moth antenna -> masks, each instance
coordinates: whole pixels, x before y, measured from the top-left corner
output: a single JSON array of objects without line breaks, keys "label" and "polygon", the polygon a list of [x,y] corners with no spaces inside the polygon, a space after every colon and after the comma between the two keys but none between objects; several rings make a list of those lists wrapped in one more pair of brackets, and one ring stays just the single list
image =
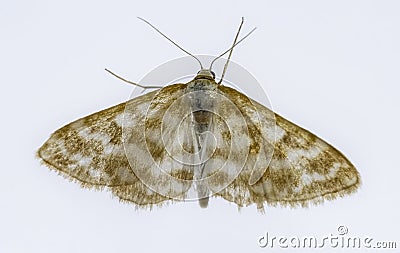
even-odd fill
[{"label": "moth antenna", "polygon": [[224,67],[221,77],[220,82],[219,80],[218,84],[221,84],[224,76],[226,72],[228,64],[229,64],[229,61],[233,51],[234,45],[235,45],[240,33],[242,26],[244,22],[244,17],[242,17],[241,22],[239,26],[238,31],[236,35],[232,46],[230,51],[229,52],[228,58],[224,66]]},{"label": "moth antenna", "polygon": [[210,65],[209,70],[212,70],[212,66],[216,60],[217,60],[227,53],[235,47],[245,39],[258,28],[256,27],[254,28],[242,38],[232,46],[228,49],[218,56],[212,61]]},{"label": "moth antenna", "polygon": [[145,89],[151,89],[164,88],[161,86],[144,86],[137,83],[135,83],[125,79],[109,70],[106,67],[105,70],[112,75],[125,82],[142,88]]},{"label": "moth antenna", "polygon": [[238,41],[237,40],[239,36],[242,26],[244,22],[244,17],[242,17],[242,21],[241,22],[233,44],[231,47],[215,58],[211,63],[209,69],[211,72],[212,68],[212,67],[216,60],[217,60],[227,53],[229,52],[229,55],[227,60],[224,66],[223,72],[220,80],[217,84],[221,84],[224,76],[226,72],[234,47],[235,47],[245,39],[257,29],[257,27],[254,28],[242,38]]},{"label": "moth antenna", "polygon": [[147,24],[160,34],[174,45],[190,56],[191,56],[195,59],[196,59],[199,64],[201,69],[203,69],[203,67],[201,61],[196,57],[192,54],[186,50],[184,49],[171,39],[168,37],[157,28],[149,22],[146,20],[140,17],[136,17],[141,20]]}]

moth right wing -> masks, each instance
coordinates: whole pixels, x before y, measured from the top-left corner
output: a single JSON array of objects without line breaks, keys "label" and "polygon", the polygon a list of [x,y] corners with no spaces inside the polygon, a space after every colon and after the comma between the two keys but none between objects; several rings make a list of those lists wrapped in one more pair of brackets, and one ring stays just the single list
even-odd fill
[{"label": "moth right wing", "polygon": [[[256,147],[255,152],[249,152],[249,158],[238,177],[227,187],[216,194],[241,206],[245,206],[255,203],[260,210],[266,203],[274,205],[279,204],[293,206],[306,206],[312,203],[318,203],[326,199],[333,199],[354,192],[360,184],[360,176],[352,164],[336,149],[308,131],[292,123],[260,104],[248,98],[236,90],[223,86],[219,87],[227,97],[234,101],[246,120],[249,128],[254,130],[249,133],[250,144]],[[261,121],[259,125],[256,120]]]}]

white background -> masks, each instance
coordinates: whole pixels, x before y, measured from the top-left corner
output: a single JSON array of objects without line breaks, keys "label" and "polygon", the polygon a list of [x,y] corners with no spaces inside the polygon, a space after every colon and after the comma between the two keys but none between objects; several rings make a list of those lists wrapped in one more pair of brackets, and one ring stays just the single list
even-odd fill
[{"label": "white background", "polygon": [[[399,116],[400,22],[398,1],[189,1],[43,1],[16,0],[2,3],[0,11],[1,127],[0,240],[0,252],[266,252],[272,250],[258,248],[257,239],[266,232],[276,236],[315,236],[320,238],[334,233],[339,225],[348,226],[350,236],[371,237],[376,240],[400,242],[399,234]],[[200,209],[197,203],[180,203],[148,211],[137,211],[130,205],[120,203],[108,193],[85,190],[50,171],[34,158],[35,151],[53,131],[73,120],[123,101],[129,96],[132,88],[107,74],[103,69],[109,67],[131,80],[139,80],[154,67],[184,54],[135,17],[146,18],[194,54],[217,54],[231,44],[241,16],[246,16],[244,33],[256,25],[259,30],[236,49],[232,58],[251,72],[267,91],[276,112],[328,141],[340,150],[355,164],[362,176],[363,184],[357,194],[307,209],[268,208],[263,216],[252,206],[240,210],[223,199],[213,199],[208,209]],[[310,250],[286,249],[286,252],[310,252]]]}]

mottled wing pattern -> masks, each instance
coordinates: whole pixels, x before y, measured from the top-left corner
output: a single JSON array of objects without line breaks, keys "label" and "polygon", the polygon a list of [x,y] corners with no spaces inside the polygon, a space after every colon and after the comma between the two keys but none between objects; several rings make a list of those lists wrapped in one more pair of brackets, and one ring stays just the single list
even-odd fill
[{"label": "mottled wing pattern", "polygon": [[[256,108],[248,97],[233,89],[223,86],[218,86],[218,90],[222,96],[215,105],[214,112],[213,123],[211,131],[216,140],[216,148],[210,159],[205,164],[205,172],[212,176],[207,178],[206,183],[210,189],[215,194],[225,196],[227,195],[226,187],[230,188],[236,181],[237,177],[246,174],[247,178],[246,185],[255,178],[259,179],[263,174],[272,156],[273,150],[273,144],[268,142],[263,142],[262,126],[270,124],[272,128],[274,121],[272,120],[262,122]],[[235,198],[242,198],[247,188],[243,189],[238,189],[235,193]],[[274,113],[267,116],[274,118]],[[258,156],[261,152],[264,156]]]},{"label": "mottled wing pattern", "polygon": [[[51,136],[40,148],[37,154],[45,164],[68,178],[77,180],[85,186],[90,187],[114,186],[134,183],[138,180],[131,170],[125,154],[122,138],[122,126],[119,122],[119,116],[124,114],[125,103],[120,104],[77,120],[57,130]],[[141,102],[145,103],[151,98],[151,94],[145,97],[141,97]]]},{"label": "mottled wing pattern", "polygon": [[[126,155],[131,166],[135,174],[147,187],[160,194],[175,199],[186,199],[189,190],[192,184],[193,174],[193,153],[194,137],[191,131],[190,109],[185,98],[186,84],[174,84],[166,87],[158,91],[157,94],[148,105],[144,118],[140,120],[140,127],[138,132],[138,122],[128,122],[124,128],[123,137],[125,144]],[[124,186],[112,191],[117,195],[122,198],[129,200],[129,196],[135,196],[135,188]],[[134,111],[136,105],[128,103],[126,107],[126,112]]]},{"label": "mottled wing pattern", "polygon": [[[226,188],[216,194],[241,206],[245,206],[255,203],[259,209],[263,209],[264,204],[274,205],[278,204],[294,206],[300,205],[305,206],[311,203],[316,203],[354,192],[360,184],[359,174],[352,164],[335,148],[306,130],[290,122],[278,115],[271,117],[272,111],[252,100],[250,101],[256,109],[263,125],[258,129],[257,133],[262,135],[262,146],[268,145],[264,150],[260,148],[257,152],[257,156],[270,156],[270,144],[274,147],[273,154],[268,165],[263,161],[255,163],[254,169],[248,163],[241,174]],[[239,108],[249,108],[247,102],[241,105],[241,100],[235,98],[241,93],[226,87],[222,89],[225,94],[236,102]],[[252,171],[263,172],[262,176],[252,183]],[[248,116],[250,122],[255,117]],[[276,126],[270,123],[275,120]],[[247,114],[244,109],[243,114]]]},{"label": "mottled wing pattern", "polygon": [[[235,90],[222,85],[217,87],[218,99],[213,107],[214,112],[208,131],[200,134],[194,132],[193,117],[185,84],[174,84],[75,121],[56,131],[38,151],[38,155],[47,166],[55,170],[67,178],[78,181],[85,187],[98,189],[106,187],[116,196],[122,200],[149,207],[167,200],[178,199],[185,200],[205,195],[209,191],[241,206],[256,204],[259,209],[263,209],[264,204],[280,204],[293,206],[319,202],[325,199],[332,199],[355,191],[360,183],[360,177],[353,165],[337,150],[311,133],[286,120],[265,107]],[[194,178],[196,183],[192,184]]]},{"label": "mottled wing pattern", "polygon": [[[160,102],[164,95],[168,94],[168,101],[172,101],[183,94],[185,85],[181,84],[176,84],[147,94],[80,119],[67,125],[53,133],[37,152],[43,163],[67,178],[78,181],[85,187],[99,189],[106,187],[122,200],[130,201],[140,205],[149,205],[170,199],[151,190],[139,180],[131,166],[139,166],[147,161],[138,153],[127,156],[125,150],[127,140],[129,144],[136,143],[138,147],[128,146],[136,151],[144,145],[143,138],[146,121],[146,114],[149,108],[154,105],[154,98],[159,98],[155,102]],[[160,177],[159,184],[165,183]],[[148,149],[144,148],[143,153]],[[147,169],[150,167],[142,167]]]}]

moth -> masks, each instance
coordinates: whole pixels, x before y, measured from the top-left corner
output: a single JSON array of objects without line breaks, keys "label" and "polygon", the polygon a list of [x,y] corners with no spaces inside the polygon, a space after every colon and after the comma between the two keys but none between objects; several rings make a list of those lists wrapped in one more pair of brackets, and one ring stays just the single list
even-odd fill
[{"label": "moth", "polygon": [[[93,189],[107,189],[122,201],[133,203],[137,207],[151,207],[172,201],[198,200],[201,207],[207,207],[210,196],[220,197],[241,207],[255,204],[259,210],[263,210],[265,205],[306,206],[337,198],[355,192],[360,184],[360,175],[350,161],[340,151],[308,131],[287,120],[261,104],[238,91],[221,83],[234,47],[250,34],[254,29],[239,41],[238,36],[243,23],[243,18],[232,46],[220,56],[229,53],[220,81],[216,82],[214,73],[211,68],[203,68],[200,61],[200,70],[191,82],[174,84],[163,87],[147,87],[130,82],[144,88],[155,88],[155,90],[112,107],[77,120],[57,130],[37,151],[37,155],[45,165],[67,178],[80,183],[83,187]],[[198,59],[171,40],[147,21],[142,19],[162,35],[188,54]],[[118,78],[128,81],[109,71]]]}]

